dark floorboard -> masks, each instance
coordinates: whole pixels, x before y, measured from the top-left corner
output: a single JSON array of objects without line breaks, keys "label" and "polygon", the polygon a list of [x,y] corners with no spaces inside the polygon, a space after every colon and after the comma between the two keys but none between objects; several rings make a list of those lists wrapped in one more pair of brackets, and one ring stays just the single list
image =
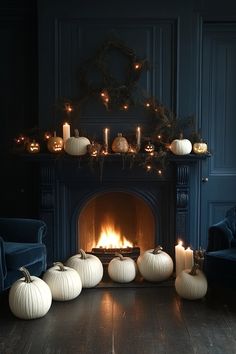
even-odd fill
[{"label": "dark floorboard", "polygon": [[27,321],[16,319],[11,313],[8,306],[8,293],[0,294],[0,354],[82,354],[186,354],[236,354],[236,311],[229,305],[221,302],[206,299],[195,301],[181,300],[176,294],[172,285],[167,287],[121,288],[110,288],[84,289],[78,298],[72,301],[64,302],[53,302],[51,309],[46,316],[40,319]]}]

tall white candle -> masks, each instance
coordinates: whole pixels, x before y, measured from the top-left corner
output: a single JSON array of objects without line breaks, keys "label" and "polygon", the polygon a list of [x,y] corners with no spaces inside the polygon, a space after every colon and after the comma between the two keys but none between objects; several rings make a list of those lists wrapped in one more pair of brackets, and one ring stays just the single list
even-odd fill
[{"label": "tall white candle", "polygon": [[104,144],[107,148],[108,146],[108,140],[109,130],[110,129],[106,128],[104,130]]},{"label": "tall white candle", "polygon": [[181,271],[185,269],[185,250],[183,246],[182,245],[182,241],[180,241],[179,240],[178,245],[175,246],[175,252],[176,270],[176,278],[180,273]]},{"label": "tall white candle", "polygon": [[66,121],[63,125],[63,138],[64,144],[69,137],[70,139],[70,126]]},{"label": "tall white candle", "polygon": [[136,142],[139,147],[141,143],[141,129],[139,125],[136,130]]},{"label": "tall white candle", "polygon": [[194,263],[193,260],[193,250],[189,249],[191,248],[189,246],[185,251],[185,269],[192,269],[193,263]]}]

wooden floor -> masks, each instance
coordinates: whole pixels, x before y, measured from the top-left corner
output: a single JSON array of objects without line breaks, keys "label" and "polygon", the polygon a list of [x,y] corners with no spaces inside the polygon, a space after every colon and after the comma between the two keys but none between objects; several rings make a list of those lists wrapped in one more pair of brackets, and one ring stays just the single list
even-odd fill
[{"label": "wooden floor", "polygon": [[199,354],[236,354],[236,311],[226,304],[217,302],[209,303],[206,299],[193,302],[179,299],[172,285],[167,287],[119,288],[100,288],[83,290],[79,297],[73,301],[63,302],[53,302],[52,306],[47,315],[40,319],[28,321],[16,319],[11,313],[8,306],[8,294],[0,295],[0,354],[26,354],[30,353],[57,354],[164,354]]}]

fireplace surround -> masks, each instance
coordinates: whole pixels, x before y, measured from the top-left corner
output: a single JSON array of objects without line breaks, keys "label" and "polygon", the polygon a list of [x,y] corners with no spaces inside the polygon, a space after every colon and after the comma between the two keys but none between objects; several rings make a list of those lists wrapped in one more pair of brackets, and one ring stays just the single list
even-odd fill
[{"label": "fireplace surround", "polygon": [[[48,252],[48,264],[57,261],[65,261],[82,247],[87,236],[82,234],[81,217],[89,203],[95,199],[108,195],[112,195],[111,204],[116,204],[116,195],[122,195],[131,200],[134,206],[136,200],[143,210],[139,210],[133,218],[139,227],[140,237],[145,239],[141,248],[152,247],[159,245],[174,258],[174,246],[179,237],[194,248],[196,240],[192,239],[190,229],[192,209],[196,204],[195,198],[197,187],[197,169],[207,155],[198,155],[174,156],[170,158],[170,163],[163,177],[148,172],[139,166],[130,167],[125,165],[121,155],[104,156],[102,180],[101,175],[99,157],[92,170],[82,157],[74,157],[64,154],[58,156],[43,153],[36,155],[25,155],[24,158],[35,163],[40,173],[40,191],[39,212],[40,216],[46,223],[48,227],[47,239],[46,243]],[[125,208],[125,215],[129,213],[129,208]],[[142,213],[148,213],[149,217],[142,216]],[[84,216],[92,219],[93,214]],[[148,223],[152,223],[152,227],[147,227]],[[194,214],[198,214],[198,210],[194,210]],[[88,229],[84,232],[89,234]]]}]

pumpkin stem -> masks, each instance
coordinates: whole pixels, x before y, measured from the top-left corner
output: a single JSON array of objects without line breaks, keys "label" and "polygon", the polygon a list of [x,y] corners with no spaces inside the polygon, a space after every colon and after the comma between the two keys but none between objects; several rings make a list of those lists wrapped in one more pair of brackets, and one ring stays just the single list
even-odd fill
[{"label": "pumpkin stem", "polygon": [[180,140],[184,139],[183,138],[183,132],[180,132],[179,137]]},{"label": "pumpkin stem", "polygon": [[81,250],[79,251],[81,256],[81,259],[85,260],[86,258],[87,260],[87,255],[85,251],[83,249],[79,249]]},{"label": "pumpkin stem", "polygon": [[122,262],[125,258],[121,253],[115,252],[115,256],[118,257],[119,257],[119,258]]},{"label": "pumpkin stem", "polygon": [[161,252],[163,248],[159,245],[153,250],[153,252],[151,253],[155,254],[159,254]]},{"label": "pumpkin stem", "polygon": [[77,138],[79,137],[79,133],[78,129],[75,129],[74,131],[76,139]]},{"label": "pumpkin stem", "polygon": [[195,264],[193,265],[191,271],[189,273],[190,275],[195,276],[197,275],[197,272],[196,272],[199,267],[197,263],[193,263]]},{"label": "pumpkin stem", "polygon": [[66,269],[62,262],[54,262],[53,264],[54,266],[58,266],[59,267],[59,271],[66,271]]},{"label": "pumpkin stem", "polygon": [[25,278],[24,282],[25,281],[27,283],[31,283],[32,281],[29,271],[24,267],[23,266],[19,268],[19,272],[20,270],[23,274]]},{"label": "pumpkin stem", "polygon": [[53,136],[56,137],[56,131],[54,131]]}]

